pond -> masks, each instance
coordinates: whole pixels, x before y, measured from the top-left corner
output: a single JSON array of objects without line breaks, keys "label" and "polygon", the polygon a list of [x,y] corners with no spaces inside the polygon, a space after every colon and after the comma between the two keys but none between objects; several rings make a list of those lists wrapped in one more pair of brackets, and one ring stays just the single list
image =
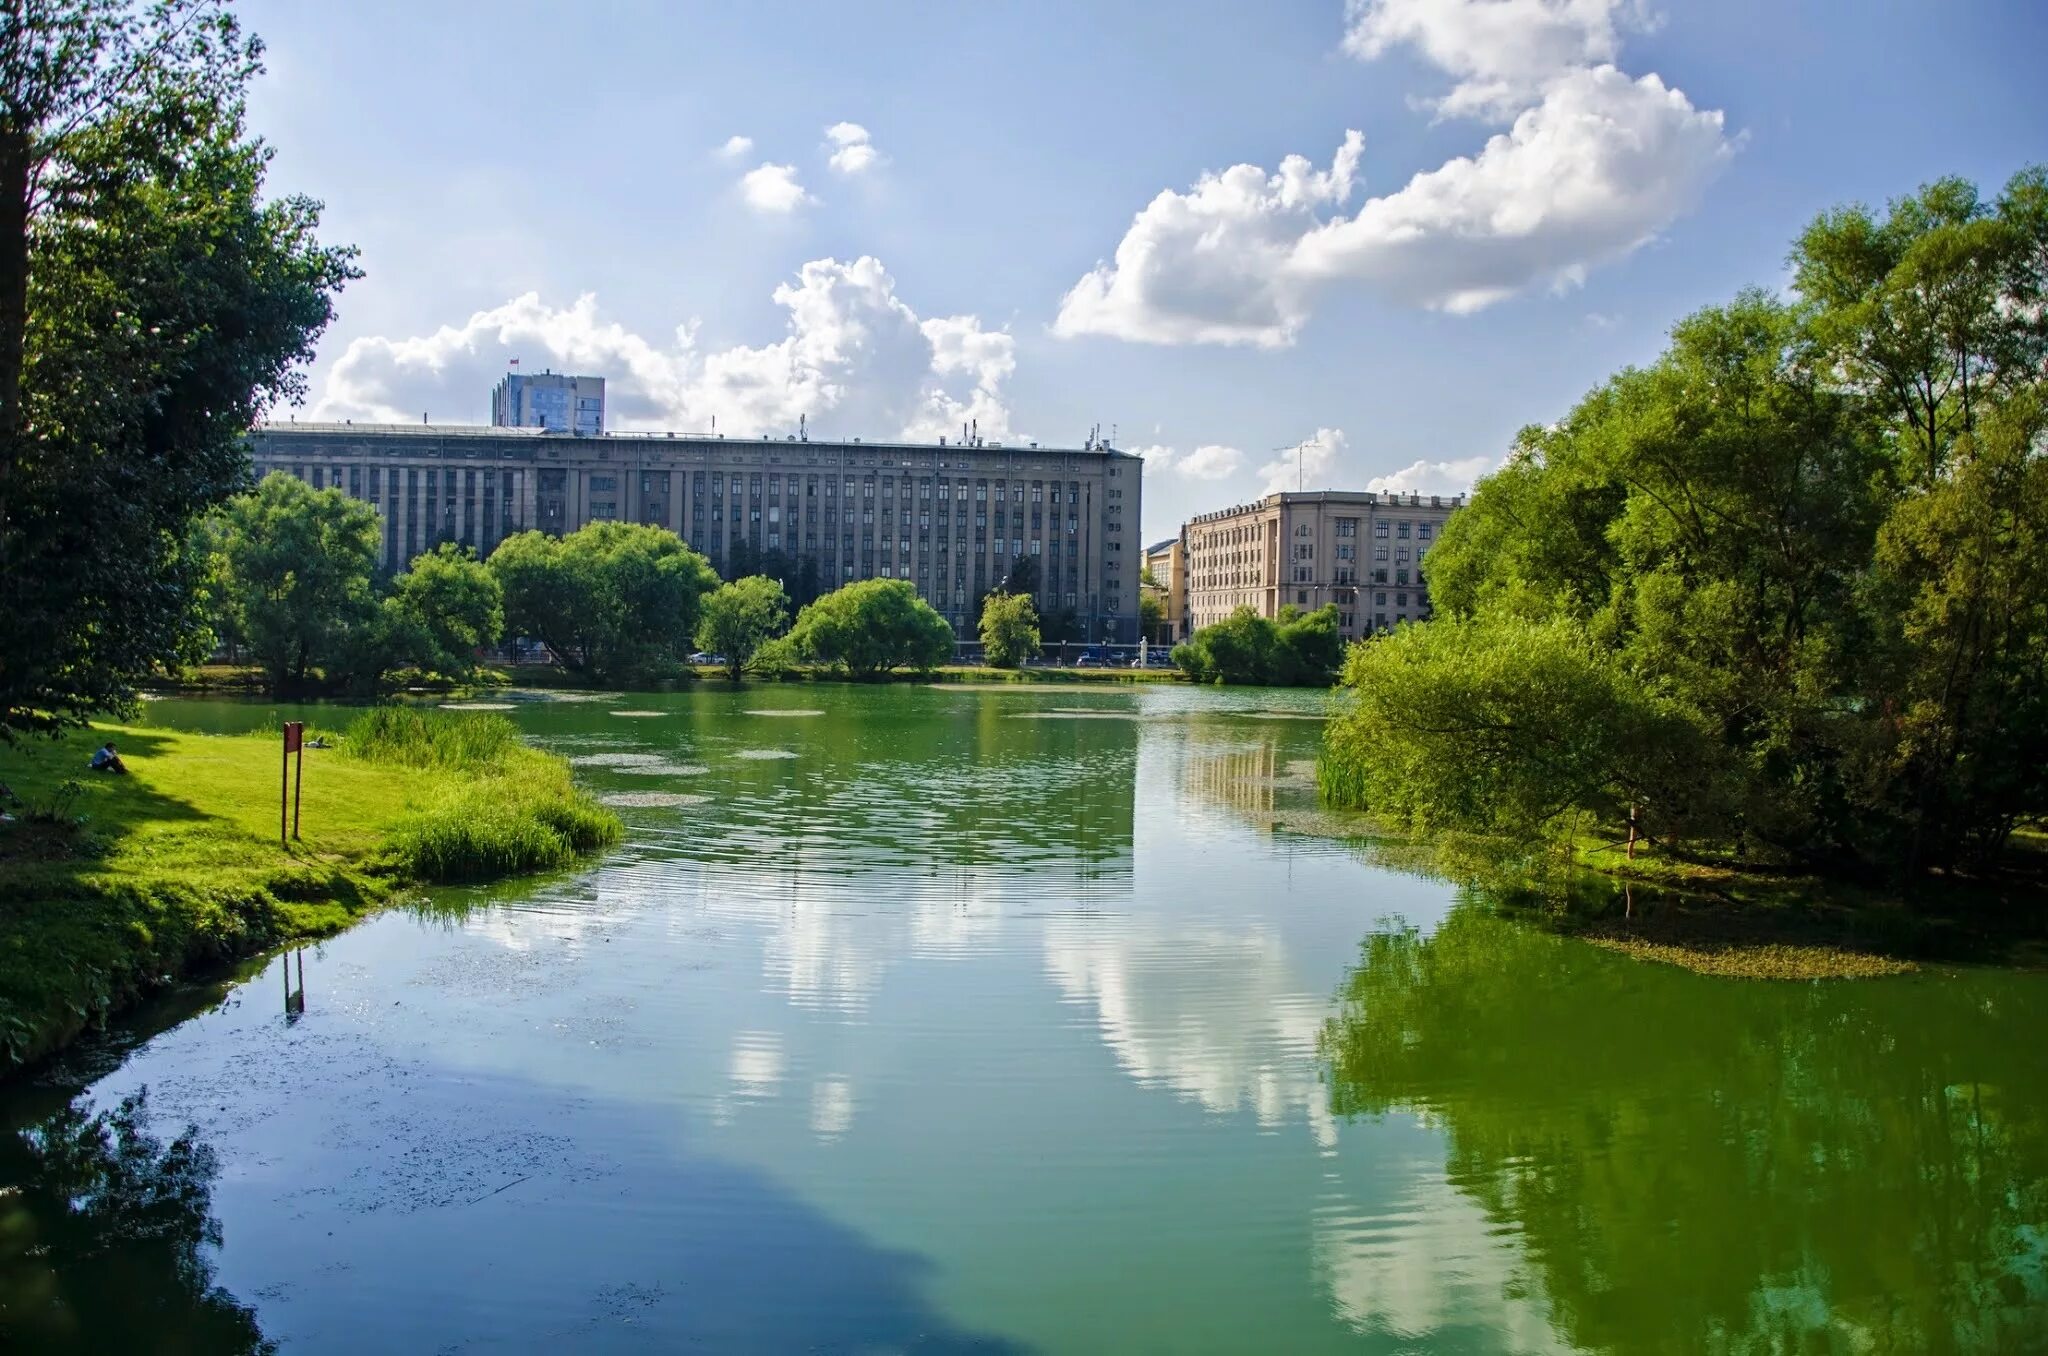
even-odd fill
[{"label": "pond", "polygon": [[[2048,976],[1951,968],[1880,980],[1758,985],[1646,965],[1501,919],[1441,881],[1389,870],[1313,806],[1321,694],[1140,687],[703,687],[679,695],[494,697],[535,741],[568,757],[629,824],[625,846],[574,874],[482,890],[448,892],[214,987],[182,991],[5,1096],[0,1200],[0,1312],[18,1350],[555,1351],[1163,1352],[2018,1351],[2048,1346]],[[270,706],[158,701],[151,720],[213,730],[269,725]],[[135,1135],[99,1137],[65,1103],[105,1109],[147,1087]]]}]

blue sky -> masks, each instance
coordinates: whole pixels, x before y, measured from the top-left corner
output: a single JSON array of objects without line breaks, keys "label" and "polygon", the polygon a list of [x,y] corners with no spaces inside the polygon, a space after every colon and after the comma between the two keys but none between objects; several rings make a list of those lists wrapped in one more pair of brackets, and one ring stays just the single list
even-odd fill
[{"label": "blue sky", "polygon": [[347,9],[253,0],[241,13],[270,46],[250,120],[277,149],[270,187],[324,199],[328,237],[360,245],[367,276],[346,291],[312,374],[311,414],[481,423],[507,358],[610,377],[614,425],[782,434],[803,414],[822,436],[934,436],[972,417],[985,436],[1075,444],[1096,424],[1147,456],[1146,537],[1292,477],[1272,448],[1318,437],[1306,458],[1310,485],[1455,490],[1497,460],[1520,425],[1552,419],[1615,368],[1654,357],[1672,320],[1749,284],[1779,285],[1791,235],[1831,203],[1886,200],[1944,173],[1996,187],[2048,151],[2048,91],[2039,77],[2048,6],[2020,1],[1647,4],[1624,0],[1370,0],[1251,4],[744,5],[363,3]]}]

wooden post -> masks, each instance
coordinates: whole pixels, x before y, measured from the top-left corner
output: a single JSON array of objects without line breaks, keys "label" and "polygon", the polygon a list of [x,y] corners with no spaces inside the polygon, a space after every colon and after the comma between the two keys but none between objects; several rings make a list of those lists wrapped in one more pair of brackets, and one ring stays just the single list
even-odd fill
[{"label": "wooden post", "polygon": [[291,797],[291,754],[299,751],[302,771],[302,744],[303,722],[286,722],[283,727],[283,761],[281,767],[280,810],[280,844],[287,843],[289,838],[297,836],[297,815],[290,805]]},{"label": "wooden post", "polygon": [[300,740],[296,758],[293,794],[292,837],[295,841],[300,840],[300,809],[302,801],[303,761],[304,745]]}]

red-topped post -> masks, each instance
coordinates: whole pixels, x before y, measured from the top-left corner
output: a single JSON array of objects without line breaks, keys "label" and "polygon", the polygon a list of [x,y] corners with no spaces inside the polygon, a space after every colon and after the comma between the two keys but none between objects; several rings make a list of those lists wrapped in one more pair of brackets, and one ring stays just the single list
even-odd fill
[{"label": "red-topped post", "polygon": [[297,806],[291,793],[292,754],[298,753],[300,778],[302,785],[303,755],[303,722],[286,722],[283,727],[283,763],[281,769],[280,808],[280,844],[287,842],[287,813],[289,807],[289,838],[298,837],[298,821]]}]

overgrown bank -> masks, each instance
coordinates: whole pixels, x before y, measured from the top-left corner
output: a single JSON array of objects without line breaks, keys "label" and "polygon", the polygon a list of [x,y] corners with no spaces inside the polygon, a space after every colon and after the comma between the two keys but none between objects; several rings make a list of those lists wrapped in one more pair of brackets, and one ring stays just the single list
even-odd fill
[{"label": "overgrown bank", "polygon": [[[0,778],[15,794],[14,821],[0,826],[0,1068],[11,1068],[48,1054],[161,985],[283,942],[332,935],[409,885],[490,878],[554,868],[620,837],[620,822],[573,785],[566,762],[524,745],[504,718],[380,708],[362,716],[328,748],[306,751],[300,841],[281,846],[278,820],[279,746],[276,734],[217,736],[111,725],[0,751]],[[126,776],[87,773],[89,751],[110,737],[130,770]]]}]

